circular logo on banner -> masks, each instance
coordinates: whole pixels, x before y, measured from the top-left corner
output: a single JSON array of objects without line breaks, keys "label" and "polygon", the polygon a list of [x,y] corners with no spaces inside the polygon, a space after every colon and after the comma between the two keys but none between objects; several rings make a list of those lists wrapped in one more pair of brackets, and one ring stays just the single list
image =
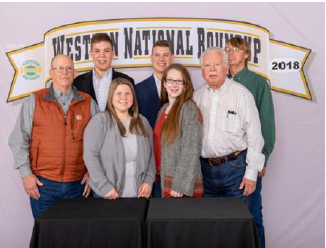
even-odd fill
[{"label": "circular logo on banner", "polygon": [[40,76],[40,72],[41,74],[42,69],[39,63],[35,60],[27,60],[22,64],[21,71],[22,77],[27,80],[31,80],[32,81],[38,79]]}]

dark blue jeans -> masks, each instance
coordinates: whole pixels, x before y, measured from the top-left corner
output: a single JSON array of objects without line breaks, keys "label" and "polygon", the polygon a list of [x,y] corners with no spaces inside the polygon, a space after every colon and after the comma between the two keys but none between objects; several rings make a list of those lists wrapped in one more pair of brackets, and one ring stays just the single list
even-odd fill
[{"label": "dark blue jeans", "polygon": [[98,198],[96,199],[104,198],[95,193],[95,191],[93,191],[93,198]]},{"label": "dark blue jeans", "polygon": [[227,161],[223,163],[216,166],[212,166],[202,160],[201,161],[201,167],[203,175],[204,187],[204,197],[236,197],[241,199],[246,205],[249,210],[251,201],[251,197],[245,197],[243,194],[243,190],[240,190],[239,187],[244,176],[246,168],[246,152],[242,152],[235,160]]},{"label": "dark blue jeans", "polygon": [[161,180],[160,176],[158,180],[156,181],[158,182],[154,182],[152,192],[152,197],[155,198],[162,198]]},{"label": "dark blue jeans", "polygon": [[254,218],[255,222],[256,223],[260,239],[260,242],[261,248],[265,248],[265,234],[263,222],[262,207],[261,191],[262,187],[262,178],[258,177],[257,178],[257,182],[256,189],[252,195],[251,198],[251,202],[250,211]]},{"label": "dark blue jeans", "polygon": [[30,202],[33,215],[35,220],[47,209],[55,202],[60,199],[67,199],[78,198],[82,197],[82,194],[85,186],[81,184],[81,181],[67,182],[58,182],[49,180],[42,177],[38,176],[38,178],[44,185],[38,187],[40,194],[40,198],[37,200],[30,198]]}]

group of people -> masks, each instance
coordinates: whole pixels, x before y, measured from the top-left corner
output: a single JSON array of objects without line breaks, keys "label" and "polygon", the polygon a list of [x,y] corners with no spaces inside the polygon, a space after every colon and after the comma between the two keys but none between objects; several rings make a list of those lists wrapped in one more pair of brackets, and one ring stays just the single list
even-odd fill
[{"label": "group of people", "polygon": [[113,69],[111,64],[114,56],[114,48],[111,38],[105,33],[97,33],[92,36],[90,54],[94,63],[93,70],[78,76],[70,57],[62,54],[56,56],[52,59],[50,73],[53,82],[50,87],[31,94],[23,104],[14,128],[9,138],[9,142],[15,161],[14,167],[19,170],[26,193],[30,196],[31,208],[35,219],[58,199],[67,198],[89,197],[92,188],[94,198],[116,199],[122,197],[230,197],[240,197],[253,215],[258,226],[262,247],[264,247],[264,229],[262,219],[261,182],[266,170],[266,164],[275,144],[275,126],[273,104],[270,89],[267,80],[247,68],[250,55],[250,46],[243,38],[235,37],[227,41],[225,48],[210,47],[203,52],[200,59],[204,84],[195,91],[188,70],[182,65],[174,62],[173,49],[167,41],[159,40],[153,46],[151,58],[154,72],[152,76],[136,84],[132,78]]}]

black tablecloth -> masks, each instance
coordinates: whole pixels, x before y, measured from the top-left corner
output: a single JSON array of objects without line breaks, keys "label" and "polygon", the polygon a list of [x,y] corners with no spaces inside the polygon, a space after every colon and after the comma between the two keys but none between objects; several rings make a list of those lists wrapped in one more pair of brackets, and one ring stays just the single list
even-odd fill
[{"label": "black tablecloth", "polygon": [[57,247],[61,248],[66,247],[72,248],[91,247],[129,247],[144,247],[146,243],[144,229],[146,214],[148,206],[148,200],[144,199],[123,199],[113,200],[95,199],[88,199],[61,200],[56,203],[47,211],[40,216],[35,222],[30,247],[43,247],[48,248],[53,247]]},{"label": "black tablecloth", "polygon": [[147,227],[147,248],[153,248],[166,247],[171,248],[176,247],[180,248],[187,247],[211,247],[250,248],[259,247],[259,241],[257,229],[250,213],[244,204],[240,199],[228,198],[203,198],[199,199],[193,198],[180,198],[160,199],[154,198],[150,200],[146,223]]}]

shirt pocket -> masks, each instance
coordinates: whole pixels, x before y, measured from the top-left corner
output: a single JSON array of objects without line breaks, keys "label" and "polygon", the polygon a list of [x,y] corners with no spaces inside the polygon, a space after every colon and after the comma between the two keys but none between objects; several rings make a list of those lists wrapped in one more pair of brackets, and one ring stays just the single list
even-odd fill
[{"label": "shirt pocket", "polygon": [[236,133],[238,131],[240,122],[237,114],[228,114],[228,115],[224,117],[223,124],[223,129],[225,132],[232,133]]}]

